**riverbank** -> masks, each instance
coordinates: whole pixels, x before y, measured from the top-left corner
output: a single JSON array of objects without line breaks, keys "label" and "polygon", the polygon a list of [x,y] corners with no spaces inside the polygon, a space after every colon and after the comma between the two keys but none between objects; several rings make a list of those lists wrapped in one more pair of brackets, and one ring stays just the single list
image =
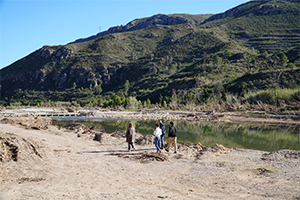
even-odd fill
[{"label": "riverbank", "polygon": [[1,158],[0,173],[0,199],[130,199],[300,199],[300,151],[284,150],[269,153],[261,151],[231,148],[226,148],[221,145],[217,145],[213,147],[205,147],[199,143],[180,145],[177,154],[165,151],[157,155],[153,143],[153,137],[138,135],[135,146],[137,151],[128,152],[123,132],[117,132],[113,134],[99,133],[99,137],[95,139],[95,133],[83,126],[70,126],[61,128],[51,125],[51,119],[34,116],[18,116],[5,114],[0,116],[0,154]]},{"label": "riverbank", "polygon": [[81,108],[35,108],[27,108],[23,109],[4,109],[0,110],[0,116],[27,116],[31,115],[36,116],[55,116],[55,114],[59,114],[61,116],[73,116],[89,118],[101,118],[141,120],[172,120],[185,121],[183,120],[192,121],[203,121],[226,122],[231,122],[235,123],[240,122],[259,123],[278,124],[284,124],[300,126],[300,112],[281,112],[251,111],[217,112],[213,110],[212,111],[202,112],[176,111],[162,111],[153,109],[151,110],[130,111],[116,110],[111,110],[95,108],[91,109]]}]

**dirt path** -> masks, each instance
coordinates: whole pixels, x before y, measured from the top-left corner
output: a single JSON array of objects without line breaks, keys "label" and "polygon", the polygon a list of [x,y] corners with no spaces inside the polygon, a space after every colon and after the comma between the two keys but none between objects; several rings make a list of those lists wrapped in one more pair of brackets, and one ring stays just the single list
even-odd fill
[{"label": "dirt path", "polygon": [[[18,145],[18,161],[0,162],[0,199],[6,200],[11,199],[150,199],[300,199],[300,151],[291,151],[288,155],[284,151],[271,154],[265,154],[261,151],[220,148],[213,151],[194,152],[192,147],[185,150],[183,149],[177,154],[163,152],[168,161],[150,161],[144,163],[137,159],[129,159],[155,151],[154,145],[136,146],[137,151],[128,152],[126,143],[124,139],[111,138],[102,143],[94,141],[89,137],[77,137],[76,132],[68,132],[62,129],[60,130],[53,126],[49,126],[47,130],[38,130],[26,129],[18,125],[0,124],[0,138],[8,137]],[[32,145],[36,150],[32,154]]]}]

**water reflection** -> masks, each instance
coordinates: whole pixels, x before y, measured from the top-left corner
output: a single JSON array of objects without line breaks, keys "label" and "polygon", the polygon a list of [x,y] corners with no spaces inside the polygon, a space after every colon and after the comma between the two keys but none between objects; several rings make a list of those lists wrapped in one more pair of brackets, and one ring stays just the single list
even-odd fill
[{"label": "water reflection", "polygon": [[[233,147],[269,151],[273,151],[283,149],[287,149],[300,150],[300,126],[268,125],[264,124],[232,123],[217,123],[201,122],[179,121],[173,121],[178,130],[178,143],[195,143],[199,142],[204,145],[213,146],[218,143],[230,148]],[[61,126],[71,122],[78,122],[103,132],[112,133],[116,131],[125,130],[130,122],[134,124],[136,131],[142,133],[143,135],[152,134],[155,128],[155,124],[157,121],[150,120],[146,121],[137,121],[98,119],[88,119],[80,120],[76,118],[70,118],[53,122],[53,124]],[[169,121],[162,121],[165,123],[167,131],[169,127]]]}]

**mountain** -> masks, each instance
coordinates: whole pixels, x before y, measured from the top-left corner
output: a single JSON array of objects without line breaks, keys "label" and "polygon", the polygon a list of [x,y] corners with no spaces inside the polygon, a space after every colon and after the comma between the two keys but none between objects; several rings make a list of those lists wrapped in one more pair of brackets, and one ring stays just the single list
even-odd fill
[{"label": "mountain", "polygon": [[283,88],[299,88],[300,82],[300,18],[300,5],[299,0],[261,0],[247,2],[220,14],[212,15],[200,15],[178,14],[168,15],[160,14],[145,18],[134,20],[123,26],[116,26],[90,37],[79,39],[66,45],[52,46],[44,46],[27,56],[6,67],[1,70],[1,99],[3,104],[19,101],[24,104],[50,100],[55,101],[80,101],[100,98],[109,99],[115,95],[124,96],[135,96],[141,100],[150,99],[152,103],[161,101],[172,102],[175,95],[179,104],[191,100],[199,103],[207,101],[212,95],[219,99],[227,93],[243,95],[250,91],[257,91],[276,87]]}]

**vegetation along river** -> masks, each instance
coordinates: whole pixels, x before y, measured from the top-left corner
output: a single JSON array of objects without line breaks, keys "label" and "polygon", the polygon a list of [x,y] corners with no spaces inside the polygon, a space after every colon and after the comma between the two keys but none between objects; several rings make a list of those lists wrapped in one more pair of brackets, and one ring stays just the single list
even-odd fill
[{"label": "vegetation along river", "polygon": [[[213,146],[216,144],[221,144],[226,147],[231,148],[239,148],[261,150],[270,152],[282,149],[300,150],[300,127],[295,125],[291,126],[283,125],[252,124],[246,123],[223,123],[202,122],[180,121],[173,121],[178,130],[178,143],[200,143],[207,146]],[[72,122],[81,123],[89,127],[93,126],[99,131],[108,133],[112,133],[118,131],[126,130],[131,121],[134,125],[136,131],[144,135],[152,134],[155,128],[155,124],[158,121],[150,120],[140,120],[142,121],[133,120],[99,119],[68,117],[58,117],[63,120],[53,120],[53,125],[63,126]],[[162,121],[166,126],[167,132],[169,128],[169,121]],[[167,136],[164,140],[167,141]]]}]

